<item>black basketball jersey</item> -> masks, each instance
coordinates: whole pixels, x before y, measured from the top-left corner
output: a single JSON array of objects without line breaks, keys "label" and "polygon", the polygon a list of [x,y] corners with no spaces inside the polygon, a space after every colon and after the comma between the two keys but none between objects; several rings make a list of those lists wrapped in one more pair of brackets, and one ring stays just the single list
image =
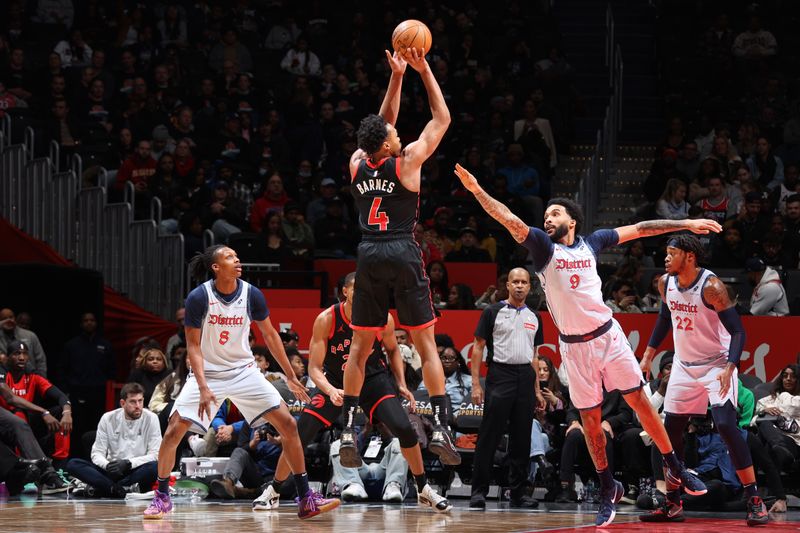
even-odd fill
[{"label": "black basketball jersey", "polygon": [[388,157],[376,163],[368,159],[361,160],[352,181],[351,189],[359,215],[359,224],[363,234],[374,237],[406,235],[411,236],[418,217],[419,193],[410,191],[400,183],[399,177],[401,158]]},{"label": "black basketball jersey", "polygon": [[[337,303],[330,308],[334,318],[329,336],[326,354],[323,365],[326,377],[331,384],[338,388],[343,388],[344,367],[349,357],[349,352],[352,341],[353,331],[350,326],[350,322],[345,318],[341,303]],[[366,363],[365,370],[365,377],[385,371],[387,367],[377,334],[373,344],[373,349]]]}]

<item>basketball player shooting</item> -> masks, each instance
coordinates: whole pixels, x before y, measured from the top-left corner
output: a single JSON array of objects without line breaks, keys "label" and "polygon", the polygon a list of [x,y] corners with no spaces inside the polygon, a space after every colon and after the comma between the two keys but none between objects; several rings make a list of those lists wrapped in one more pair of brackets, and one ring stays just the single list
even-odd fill
[{"label": "basketball player shooting", "polygon": [[[430,393],[434,417],[434,429],[428,449],[438,455],[443,464],[452,465],[460,464],[460,457],[453,444],[449,431],[443,369],[435,346],[433,326],[436,320],[420,250],[413,238],[413,230],[418,218],[421,165],[434,153],[450,123],[450,114],[439,86],[422,52],[416,48],[409,48],[404,55],[386,53],[392,73],[385,97],[378,115],[369,115],[361,121],[358,131],[358,149],[350,158],[351,189],[359,214],[359,223],[363,237],[359,246],[355,283],[358,288],[354,296],[352,316],[353,342],[344,375],[343,411],[346,425],[341,437],[340,460],[345,467],[360,466],[353,421],[364,379],[366,361],[372,351],[374,336],[386,327],[390,295],[393,290],[400,325],[409,331],[422,359],[423,379]],[[395,126],[399,109],[402,80],[407,64],[419,73],[427,92],[432,116],[417,141],[403,148]]]},{"label": "basketball player shooting", "polygon": [[299,499],[298,517],[305,519],[336,508],[339,504],[339,499],[326,499],[309,488],[304,459],[295,421],[277,390],[258,370],[248,340],[251,323],[255,323],[261,332],[270,351],[285,373],[289,389],[298,399],[309,402],[307,389],[297,380],[287,357],[279,335],[271,323],[265,298],[259,289],[241,280],[241,264],[234,250],[226,246],[214,245],[192,259],[190,269],[196,278],[204,278],[210,273],[214,277],[192,290],[186,300],[185,334],[191,371],[174,404],[158,454],[158,486],[152,502],[144,512],[144,519],[160,519],[171,511],[173,506],[169,495],[169,475],[174,464],[177,446],[188,430],[205,434],[221,402],[228,398],[232,401],[252,428],[258,428],[268,421],[282,437],[283,451],[294,475]]},{"label": "basketball player shooting", "polygon": [[[746,521],[748,526],[766,524],[769,516],[764,503],[758,494],[753,463],[747,442],[740,432],[737,419],[738,366],[745,340],[745,330],[725,285],[713,272],[698,265],[704,251],[701,241],[692,235],[677,235],[669,240],[665,259],[666,273],[658,282],[663,305],[641,362],[641,369],[648,373],[656,350],[671,329],[673,333],[675,353],[664,405],[666,431],[679,457],[683,456],[683,432],[691,415],[706,416],[709,402],[714,425],[725,444],[748,501]],[[666,477],[667,497],[662,506],[639,518],[647,522],[672,522],[684,520],[678,487]]]},{"label": "basketball player shooting", "polygon": [[[388,315],[386,327],[379,333],[372,332],[373,343],[365,367],[366,378],[360,397],[360,406],[372,424],[381,421],[399,441],[401,450],[415,479],[419,503],[438,512],[448,512],[452,505],[427,483],[419,441],[398,395],[415,405],[414,397],[406,386],[403,360],[395,337],[393,316]],[[304,448],[323,427],[329,427],[341,415],[343,399],[342,383],[344,370],[350,363],[350,352],[353,333],[351,323],[353,295],[357,292],[355,285],[355,272],[346,276],[342,289],[343,301],[321,312],[315,320],[309,348],[309,375],[317,387],[298,421],[298,431]],[[289,472],[286,456],[282,452],[272,482],[254,503],[254,509],[273,509],[278,506],[280,489]],[[394,379],[388,372],[386,362],[387,356]],[[395,496],[402,500],[402,494],[398,492]],[[385,492],[384,500],[390,500]],[[383,355],[382,344],[387,355]]]},{"label": "basketball player shooting", "polygon": [[533,267],[545,292],[548,308],[560,335],[559,349],[567,372],[571,399],[580,412],[584,435],[601,484],[601,504],[596,520],[596,526],[605,526],[613,521],[616,511],[615,505],[624,495],[623,485],[614,479],[605,452],[607,422],[600,421],[603,390],[619,390],[663,455],[667,478],[690,494],[697,495],[706,493],[705,484],[684,468],[674,451],[660,418],[644,394],[641,370],[623,331],[602,299],[600,278],[597,271],[597,259],[602,249],[639,238],[686,230],[701,234],[721,231],[721,226],[713,220],[652,220],[613,229],[598,230],[587,237],[578,236],[584,218],[580,206],[567,198],[550,199],[544,217],[544,231],[527,225],[502,204],[487,194],[469,171],[456,164],[455,172],[466,189],[472,193],[489,215],[506,227],[517,242],[524,245],[533,255]]}]

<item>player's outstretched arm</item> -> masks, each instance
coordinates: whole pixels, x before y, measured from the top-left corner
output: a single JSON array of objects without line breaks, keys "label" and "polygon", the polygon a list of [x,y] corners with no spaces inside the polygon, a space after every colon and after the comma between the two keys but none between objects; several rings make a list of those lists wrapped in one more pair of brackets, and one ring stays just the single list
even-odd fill
[{"label": "player's outstretched arm", "polygon": [[476,178],[470,172],[460,165],[456,164],[454,172],[461,181],[465,188],[473,194],[487,213],[504,226],[518,243],[522,243],[527,237],[530,231],[530,227],[510,211],[507,206],[496,200],[486,193],[478,183]]},{"label": "player's outstretched arm", "polygon": [[408,163],[410,167],[419,168],[435,151],[447,130],[451,121],[450,113],[440,88],[421,50],[413,48],[407,52],[406,59],[410,66],[419,72],[427,92],[432,117],[425,127],[418,140],[408,145],[404,151],[404,162]]},{"label": "player's outstretched arm", "polygon": [[255,322],[262,334],[266,344],[274,358],[282,369],[287,378],[287,385],[296,398],[305,402],[310,402],[307,390],[297,379],[287,356],[282,342],[278,333],[273,326],[269,317],[263,320]]},{"label": "player's outstretched arm", "polygon": [[697,234],[719,233],[722,229],[721,225],[715,221],[707,219],[698,219],[676,220],[660,219],[656,220],[643,221],[633,225],[624,226],[616,228],[619,238],[619,244],[640,238],[654,236],[674,232],[687,230]]},{"label": "player's outstretched arm", "polygon": [[309,349],[309,361],[308,370],[309,376],[316,386],[326,395],[330,397],[334,405],[341,405],[343,400],[342,396],[343,392],[335,388],[327,379],[323,371],[323,366],[326,353],[327,340],[331,330],[333,318],[330,307],[318,315],[314,323]]},{"label": "player's outstretched arm", "polygon": [[384,50],[391,70],[391,77],[380,109],[379,114],[385,121],[393,126],[395,125],[399,113],[401,94],[402,81],[407,63],[405,59],[396,52],[390,54],[388,50]]}]

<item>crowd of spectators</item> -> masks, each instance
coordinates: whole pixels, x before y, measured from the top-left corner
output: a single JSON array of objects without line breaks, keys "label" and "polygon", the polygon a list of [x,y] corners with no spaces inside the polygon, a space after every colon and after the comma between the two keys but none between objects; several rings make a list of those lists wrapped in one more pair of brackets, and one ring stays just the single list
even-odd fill
[{"label": "crowd of spectators", "polygon": [[[560,38],[545,3],[509,2],[498,10],[467,3],[461,10],[431,5],[385,11],[382,6],[357,3],[258,1],[233,3],[171,1],[149,3],[97,1],[87,2],[10,0],[0,14],[0,114],[10,113],[19,127],[33,126],[41,150],[58,140],[63,161],[73,152],[83,156],[86,185],[94,185],[101,165],[110,201],[133,198],[135,218],[150,218],[152,198],[161,200],[161,231],[184,233],[188,258],[202,246],[202,230],[211,230],[218,242],[249,245],[251,259],[302,266],[315,257],[353,257],[360,236],[349,190],[348,160],[355,147],[355,131],[362,117],[378,111],[390,72],[384,56],[394,26],[406,17],[427,20],[434,38],[428,58],[454,119],[436,155],[422,168],[421,239],[445,260],[452,250],[441,242],[458,241],[452,261],[505,261],[513,241],[491,228],[487,218],[451,175],[454,162],[464,162],[529,221],[539,225],[559,155],[570,148],[572,117],[581,104],[573,84],[572,70],[556,46]],[[407,75],[397,127],[405,144],[417,138],[429,114],[419,77]],[[434,208],[448,204],[448,219],[434,223]],[[487,251],[486,239],[502,240]],[[125,190],[132,183],[132,198]]]}]

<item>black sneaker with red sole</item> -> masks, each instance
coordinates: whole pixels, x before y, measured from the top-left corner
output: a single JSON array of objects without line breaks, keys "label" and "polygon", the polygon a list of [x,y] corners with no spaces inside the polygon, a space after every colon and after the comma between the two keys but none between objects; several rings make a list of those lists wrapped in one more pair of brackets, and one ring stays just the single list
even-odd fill
[{"label": "black sneaker with red sole", "polygon": [[768,524],[769,516],[766,506],[761,497],[757,496],[752,496],[747,503],[747,514],[746,521],[747,525],[752,527],[755,526]]},{"label": "black sneaker with red sole", "polygon": [[649,513],[638,516],[641,522],[683,522],[684,520],[682,503],[678,504],[669,501],[665,501],[664,503]]}]

